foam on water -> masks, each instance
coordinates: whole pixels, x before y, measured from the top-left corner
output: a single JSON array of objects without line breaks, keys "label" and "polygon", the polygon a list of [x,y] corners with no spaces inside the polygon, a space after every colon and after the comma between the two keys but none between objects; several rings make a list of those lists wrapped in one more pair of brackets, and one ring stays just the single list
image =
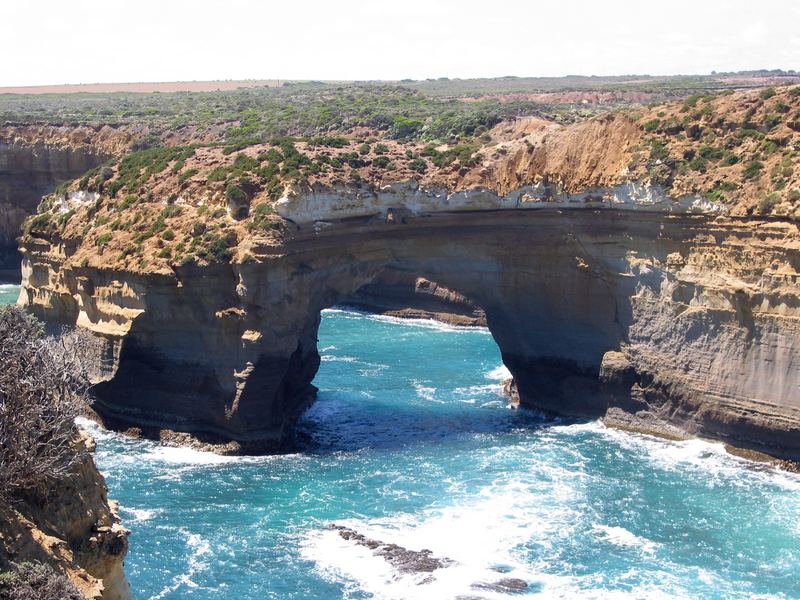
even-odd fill
[{"label": "foam on water", "polygon": [[[472,586],[514,577],[528,583],[527,595],[545,598],[793,598],[800,571],[800,478],[728,455],[720,445],[696,440],[675,442],[609,429],[601,424],[552,420],[525,410],[509,410],[499,384],[508,375],[487,332],[332,310],[324,312],[319,335],[324,359],[315,383],[320,389],[317,401],[299,423],[296,454],[257,458],[226,457],[113,435],[81,419],[98,441],[96,460],[107,477],[111,497],[120,500],[124,522],[132,531],[126,569],[136,597],[170,600],[248,598],[303,599],[453,599],[458,597],[509,598],[508,594]],[[454,560],[453,565],[424,574],[401,574],[382,557],[325,527],[331,522],[347,526],[371,538]]]}]

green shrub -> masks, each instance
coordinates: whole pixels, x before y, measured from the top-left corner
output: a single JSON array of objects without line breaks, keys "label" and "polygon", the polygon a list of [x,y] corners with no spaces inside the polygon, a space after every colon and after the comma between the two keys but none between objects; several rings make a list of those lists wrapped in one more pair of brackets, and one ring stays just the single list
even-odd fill
[{"label": "green shrub", "polygon": [[166,241],[170,241],[174,239],[175,237],[173,230],[168,228],[168,229],[164,230],[161,235],[161,238]]},{"label": "green shrub", "polygon": [[195,175],[199,172],[197,168],[191,168],[181,173],[178,180],[179,185],[182,184]]},{"label": "green shrub", "polygon": [[389,146],[383,143],[377,143],[374,149],[376,155],[383,155],[389,152]]},{"label": "green shrub", "polygon": [[722,164],[726,166],[731,166],[739,162],[738,156],[730,152],[726,152],[722,161]]},{"label": "green shrub", "polygon": [[769,214],[774,208],[778,202],[779,198],[778,194],[773,192],[769,194],[760,200],[758,205],[758,209],[761,214]]},{"label": "green shrub", "polygon": [[764,166],[760,161],[754,160],[748,164],[745,168],[743,172],[743,178],[746,180],[752,180],[760,177],[762,170]]},{"label": "green shrub", "polygon": [[378,168],[385,169],[390,163],[389,157],[385,156],[378,156],[372,160],[372,165]]},{"label": "green shrub", "polygon": [[661,120],[656,118],[643,123],[643,129],[647,132],[651,132],[656,130],[661,124]]},{"label": "green shrub", "polygon": [[724,155],[724,150],[710,146],[704,145],[699,148],[698,153],[702,158],[715,161],[722,159]]},{"label": "green shrub", "polygon": [[228,201],[237,205],[246,203],[248,198],[246,193],[237,185],[232,183],[227,186],[225,194]]},{"label": "green shrub", "polygon": [[23,230],[26,235],[31,235],[36,236],[37,234],[47,236],[54,234],[56,231],[56,225],[53,219],[53,215],[49,212],[45,212],[28,218],[23,225]]},{"label": "green shrub", "polygon": [[226,179],[228,174],[228,170],[224,167],[216,167],[209,172],[207,176],[207,181],[211,182],[222,181]]},{"label": "green shrub", "polygon": [[764,89],[759,93],[759,97],[763,100],[768,100],[776,95],[776,91],[774,87],[769,87]]},{"label": "green shrub", "polygon": [[369,154],[371,150],[371,146],[366,143],[362,143],[359,147],[358,151],[360,155],[364,156]]},{"label": "green shrub", "polygon": [[171,205],[164,208],[161,212],[161,216],[165,219],[175,217],[180,215],[183,211],[182,206]]},{"label": "green shrub", "polygon": [[97,237],[95,244],[99,247],[102,247],[106,245],[111,241],[113,237],[113,233],[106,233]]},{"label": "green shrub", "polygon": [[254,171],[259,168],[260,162],[255,158],[253,158],[244,154],[238,154],[235,159],[231,168],[232,172],[237,175],[241,175],[245,172]]},{"label": "green shrub", "polygon": [[707,168],[708,164],[707,160],[699,156],[693,158],[689,163],[689,168],[693,170],[701,172],[705,172]]},{"label": "green shrub", "polygon": [[420,158],[416,158],[409,161],[408,167],[413,171],[420,173],[426,172],[427,168],[427,164],[425,160]]}]

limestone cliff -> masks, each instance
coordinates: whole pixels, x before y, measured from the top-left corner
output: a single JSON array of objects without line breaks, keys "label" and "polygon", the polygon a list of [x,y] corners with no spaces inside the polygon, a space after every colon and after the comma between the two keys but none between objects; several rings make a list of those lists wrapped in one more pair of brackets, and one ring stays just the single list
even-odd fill
[{"label": "limestone cliff", "polygon": [[111,156],[123,151],[131,140],[131,135],[106,126],[97,128],[81,127],[28,126],[16,127],[7,125],[0,128],[0,275],[17,271],[20,258],[16,251],[17,247],[16,238],[20,235],[22,222],[34,213],[43,195],[50,193],[58,184],[68,181],[95,167]]},{"label": "limestone cliff", "polygon": [[98,413],[110,425],[154,433],[173,429],[239,452],[278,449],[315,392],[311,382],[320,362],[315,342],[321,308],[391,289],[391,281],[426,281],[473,312],[479,306],[516,382],[521,404],[561,414],[598,417],[647,429],[698,434],[800,460],[800,238],[796,218],[800,191],[795,113],[799,96],[788,88],[764,97],[754,92],[703,99],[646,113],[612,114],[567,127],[533,120],[498,125],[487,146],[428,147],[385,141],[358,150],[304,141],[252,146],[232,153],[218,147],[157,149],[125,157],[110,169],[47,199],[23,236],[23,301],[50,323],[76,323],[98,334]]},{"label": "limestone cliff", "polygon": [[128,531],[122,527],[111,502],[107,499],[107,488],[92,459],[93,442],[84,432],[75,449],[81,455],[72,476],[50,491],[48,498],[43,501],[20,501],[0,511],[0,567],[9,562],[39,561],[46,564],[68,577],[82,591],[86,598],[100,600],[128,600],[132,597],[123,570],[123,560],[128,548]]}]

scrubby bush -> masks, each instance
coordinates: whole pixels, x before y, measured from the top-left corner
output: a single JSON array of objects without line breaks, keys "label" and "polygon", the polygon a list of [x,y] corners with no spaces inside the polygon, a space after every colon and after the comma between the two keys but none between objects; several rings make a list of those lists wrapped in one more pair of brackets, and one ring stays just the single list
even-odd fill
[{"label": "scrubby bush", "polygon": [[420,173],[424,173],[427,169],[427,164],[424,159],[419,158],[415,158],[410,161],[408,165],[410,169],[416,172]]},{"label": "scrubby bush", "polygon": [[67,577],[40,563],[24,562],[14,566],[12,570],[0,573],[0,597],[4,600],[84,600],[84,596],[80,591]]},{"label": "scrubby bush", "polygon": [[758,209],[761,214],[769,214],[774,208],[778,202],[779,198],[778,194],[773,192],[769,194],[760,200],[758,205]]},{"label": "scrubby bush", "polygon": [[178,180],[179,184],[182,184],[192,177],[198,173],[198,169],[194,168],[191,168],[181,173]]},{"label": "scrubby bush", "polygon": [[759,97],[763,100],[766,100],[771,98],[775,96],[776,95],[776,91],[773,87],[769,87],[764,89],[759,93]]},{"label": "scrubby bush", "polygon": [[226,179],[227,175],[227,169],[223,167],[216,167],[209,172],[207,178],[208,182],[222,181]]},{"label": "scrubby bush", "polygon": [[88,335],[76,332],[66,333],[57,338],[45,336],[43,325],[22,309],[14,306],[0,307],[0,436],[0,501],[7,501],[23,494],[42,498],[54,482],[71,476],[77,456],[74,446],[76,430],[73,419],[88,397],[89,381],[87,363]]},{"label": "scrubby bush", "polygon": [[762,170],[764,166],[760,161],[754,160],[747,165],[743,171],[743,177],[748,180],[755,179],[760,177]]},{"label": "scrubby bush", "polygon": [[659,127],[661,123],[660,119],[656,118],[648,121],[643,124],[643,127],[646,132],[650,132],[655,131]]}]

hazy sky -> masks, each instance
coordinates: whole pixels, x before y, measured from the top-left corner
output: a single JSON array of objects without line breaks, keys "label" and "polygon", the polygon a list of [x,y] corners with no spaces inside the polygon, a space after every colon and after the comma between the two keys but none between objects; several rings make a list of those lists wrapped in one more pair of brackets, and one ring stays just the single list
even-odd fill
[{"label": "hazy sky", "polygon": [[666,2],[607,0],[415,0],[270,0],[0,0],[0,85],[263,78],[344,79],[384,79],[518,75],[555,76],[570,74],[667,74],[767,68],[800,69],[800,0],[670,0]]}]

